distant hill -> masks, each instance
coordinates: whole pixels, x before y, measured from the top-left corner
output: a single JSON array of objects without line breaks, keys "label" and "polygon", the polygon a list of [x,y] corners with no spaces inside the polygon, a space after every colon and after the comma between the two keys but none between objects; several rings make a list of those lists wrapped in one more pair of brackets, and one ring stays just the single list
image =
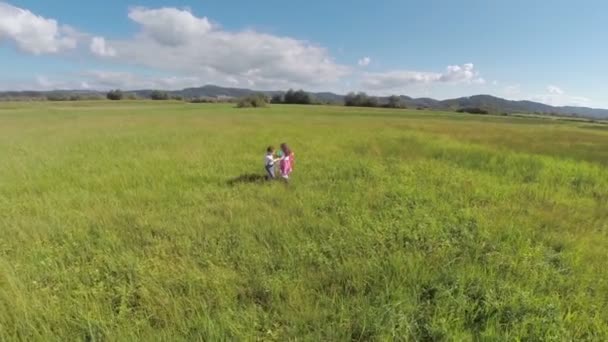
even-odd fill
[{"label": "distant hill", "polygon": [[508,100],[489,95],[475,95],[477,96],[465,97],[441,101],[440,103],[446,110],[456,110],[464,108],[478,108],[486,110],[492,113],[530,113],[550,115],[571,116],[577,116],[595,118],[608,118],[608,110],[604,109],[597,109],[582,107],[575,107],[571,106],[561,107],[552,106],[531,101],[516,101]]},{"label": "distant hill", "polygon": [[[568,106],[562,107],[557,107],[531,101],[512,101],[489,95],[479,95],[439,101],[431,98],[413,98],[403,95],[400,96],[401,102],[409,108],[453,111],[474,108],[498,114],[526,113],[548,115],[571,116],[604,119],[608,119],[608,109],[600,109]],[[283,91],[259,91],[243,88],[231,88],[212,85],[173,91],[167,91],[172,96],[179,96],[186,99],[197,98],[238,98],[257,93],[263,93],[269,96],[285,93]],[[81,96],[92,98],[97,97],[105,97],[105,92],[74,90],[56,90],[43,92],[31,91],[20,91],[0,92],[0,100],[15,99],[35,99],[39,98]],[[344,95],[327,92],[320,92],[318,93],[311,93],[318,102],[330,104],[344,104]],[[143,98],[149,98],[153,90],[136,90],[124,92],[128,94],[133,94]],[[378,97],[380,104],[388,102],[388,97]]]}]

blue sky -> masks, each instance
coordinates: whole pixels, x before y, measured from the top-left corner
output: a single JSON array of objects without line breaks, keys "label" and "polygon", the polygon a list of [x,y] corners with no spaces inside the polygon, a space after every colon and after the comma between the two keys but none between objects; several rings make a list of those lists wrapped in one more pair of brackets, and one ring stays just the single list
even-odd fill
[{"label": "blue sky", "polygon": [[264,89],[285,89],[289,87],[340,92],[363,91],[373,94],[399,94],[447,98],[485,93],[513,99],[529,99],[556,105],[580,105],[608,108],[608,48],[607,1],[523,0],[330,1],[311,0],[301,3],[270,0],[261,2],[220,0],[180,1],[126,1],[110,0],[83,5],[81,1],[14,0],[0,4],[0,89],[109,88],[179,88],[207,84]]}]

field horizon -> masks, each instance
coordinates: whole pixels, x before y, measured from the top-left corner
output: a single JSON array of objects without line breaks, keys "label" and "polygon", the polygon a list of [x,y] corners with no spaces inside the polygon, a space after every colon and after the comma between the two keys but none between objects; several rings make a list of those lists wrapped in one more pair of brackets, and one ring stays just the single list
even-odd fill
[{"label": "field horizon", "polygon": [[[236,109],[233,105],[153,101],[0,103],[0,340],[259,340],[422,341],[459,340],[608,341],[608,125],[532,117],[474,115],[445,112],[326,106],[273,105],[267,108]],[[296,168],[290,183],[248,181],[247,175],[264,175],[262,159],[266,147],[287,141],[297,154]]]}]

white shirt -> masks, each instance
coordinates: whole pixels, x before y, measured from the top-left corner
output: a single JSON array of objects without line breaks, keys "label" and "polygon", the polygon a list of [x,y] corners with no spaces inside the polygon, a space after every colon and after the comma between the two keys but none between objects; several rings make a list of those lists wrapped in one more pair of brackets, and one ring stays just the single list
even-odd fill
[{"label": "white shirt", "polygon": [[274,166],[275,162],[274,158],[272,154],[266,154],[265,159],[265,166]]}]

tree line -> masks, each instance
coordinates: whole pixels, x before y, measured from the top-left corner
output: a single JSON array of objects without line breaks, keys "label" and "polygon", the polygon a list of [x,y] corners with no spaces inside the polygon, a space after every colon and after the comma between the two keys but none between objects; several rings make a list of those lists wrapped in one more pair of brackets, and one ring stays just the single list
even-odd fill
[{"label": "tree line", "polygon": [[[403,108],[407,108],[408,98],[395,95],[384,97],[369,96],[364,92],[351,92],[343,97],[333,96],[321,96],[319,100],[312,94],[301,89],[297,90],[290,89],[286,92],[264,93],[254,93],[241,97],[219,96],[195,96],[185,97],[179,92],[169,92],[160,90],[144,91],[123,91],[118,88],[105,93],[80,91],[52,91],[46,92],[40,91],[0,92],[0,101],[93,101],[106,99],[114,101],[143,99],[185,101],[191,103],[232,103],[240,107],[264,107],[269,104],[330,105],[341,105],[353,107]],[[464,113],[481,115],[492,114],[509,115],[506,111],[485,106],[476,107],[451,106],[443,109]],[[560,116],[563,114],[538,112],[535,114]],[[414,108],[419,110],[430,109],[422,104]],[[578,117],[580,115],[572,114],[572,116]]]},{"label": "tree line", "polygon": [[[113,89],[104,94],[95,92],[85,93],[56,92],[44,94],[36,99],[52,101],[69,101],[92,100],[100,100],[104,98],[114,101],[143,99],[162,100],[172,100],[187,101],[193,103],[209,103],[228,102],[237,103],[242,102],[244,107],[261,107],[262,103],[269,104],[297,104],[304,105],[327,104],[339,104],[338,100],[316,99],[314,95],[301,89],[297,90],[291,89],[285,92],[275,93],[271,95],[260,93],[255,93],[239,98],[233,98],[227,97],[223,98],[207,97],[192,97],[186,98],[176,93],[172,93],[160,90],[154,90],[147,92],[135,92],[123,91],[119,89]],[[399,96],[391,96],[387,98],[381,98],[370,96],[362,92],[357,93],[350,93],[343,97],[343,104],[346,106],[369,107],[406,108],[405,104]],[[33,94],[29,100],[35,99]]]},{"label": "tree line", "polygon": [[[171,96],[167,91],[154,90],[149,94],[149,98],[153,100],[183,100],[183,96]],[[132,93],[125,93],[119,89],[115,89],[117,90],[112,90],[107,93],[106,96],[107,99],[116,101],[121,100],[126,98],[131,99],[135,99],[138,97]]]},{"label": "tree line", "polygon": [[[161,100],[174,100],[187,101],[193,103],[206,103],[229,102],[235,103],[241,107],[260,107],[270,104],[295,104],[304,105],[327,104],[338,104],[337,101],[322,100],[316,99],[314,95],[301,89],[297,90],[291,89],[283,93],[276,93],[269,95],[262,93],[254,93],[250,95],[239,98],[225,98],[221,99],[210,97],[198,97],[186,98],[166,91],[158,90],[136,93],[114,89],[109,91],[105,94],[105,98],[112,101],[144,99]],[[363,92],[356,93],[352,92],[343,97],[343,105],[357,107],[407,108],[402,98],[394,95],[386,98],[380,98],[368,95]],[[64,93],[54,93],[46,95],[45,99],[49,101],[68,101],[91,100],[98,100],[102,99],[103,94],[96,93],[92,93],[88,95]]]}]

